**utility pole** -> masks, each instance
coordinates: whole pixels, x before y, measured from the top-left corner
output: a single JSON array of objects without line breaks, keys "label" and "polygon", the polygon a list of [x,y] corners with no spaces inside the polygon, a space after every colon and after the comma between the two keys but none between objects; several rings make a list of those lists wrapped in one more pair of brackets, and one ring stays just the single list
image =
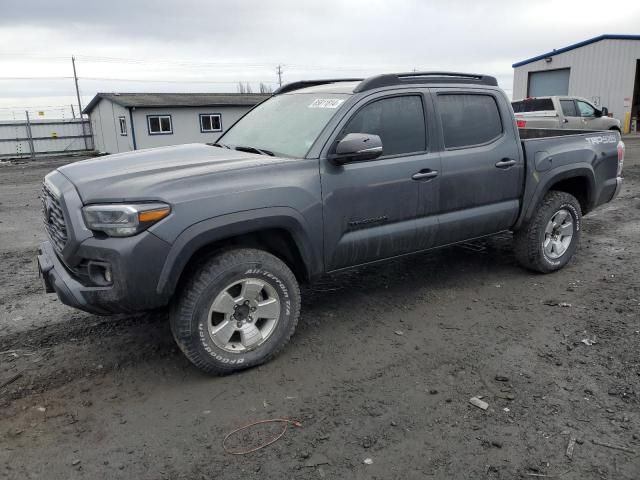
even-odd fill
[{"label": "utility pole", "polygon": [[25,111],[26,120],[26,124],[25,125],[28,138],[28,142],[30,150],[30,156],[33,160],[35,157],[35,151],[33,138],[29,113],[28,111]]},{"label": "utility pole", "polygon": [[78,105],[79,111],[79,117],[80,117],[83,134],[84,143],[85,145],[85,149],[88,149],[88,144],[86,135],[85,126],[83,120],[82,108],[80,96],[79,91],[77,73],[76,74],[75,58],[76,57],[72,56],[72,62],[74,78]]},{"label": "utility pole", "polygon": [[72,56],[73,75],[74,75],[75,86],[80,117],[82,118],[82,108],[81,101],[79,93],[78,80],[76,70],[75,62],[75,58]]},{"label": "utility pole", "polygon": [[276,70],[278,77],[278,81],[280,88],[282,85],[282,66],[280,65],[278,65]]}]

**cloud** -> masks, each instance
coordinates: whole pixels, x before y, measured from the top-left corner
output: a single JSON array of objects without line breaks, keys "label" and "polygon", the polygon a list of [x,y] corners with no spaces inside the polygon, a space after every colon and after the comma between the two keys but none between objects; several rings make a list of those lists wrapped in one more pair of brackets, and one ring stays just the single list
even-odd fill
[{"label": "cloud", "polygon": [[[105,2],[32,0],[28,2],[11,2],[4,0],[0,17],[0,76],[22,76],[71,75],[69,57],[77,54],[82,92],[89,97],[97,91],[235,90],[235,85],[214,82],[244,80],[276,81],[275,66],[284,63],[285,81],[315,77],[362,76],[391,71],[421,69],[471,71],[496,75],[504,88],[511,89],[511,63],[604,33],[634,33],[640,13],[639,2],[626,0],[606,9],[600,1],[580,0],[521,2],[511,0],[479,1],[370,0],[274,1],[116,0]],[[35,95],[73,95],[72,84],[62,81],[45,85],[37,81],[1,82],[0,97]],[[87,80],[81,78],[106,78],[211,80],[212,84],[183,83],[153,83]],[[95,61],[88,57],[111,57],[144,60],[140,62]]]}]

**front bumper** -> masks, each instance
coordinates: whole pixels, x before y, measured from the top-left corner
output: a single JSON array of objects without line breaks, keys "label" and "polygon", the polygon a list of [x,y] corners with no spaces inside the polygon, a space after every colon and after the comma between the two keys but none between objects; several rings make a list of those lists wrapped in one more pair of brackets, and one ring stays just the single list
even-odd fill
[{"label": "front bumper", "polygon": [[73,278],[68,272],[56,255],[50,242],[46,241],[40,245],[37,260],[38,272],[43,284],[46,293],[56,293],[61,302],[69,306],[90,312],[91,313],[102,314],[109,313],[97,308],[93,308],[88,305],[81,293],[84,286]]},{"label": "front bumper", "polygon": [[[167,305],[170,296],[157,293],[158,282],[171,245],[148,231],[131,237],[115,238],[97,235],[87,229],[82,218],[82,201],[72,183],[57,170],[47,175],[45,181],[57,200],[64,219],[65,240],[62,246],[56,246],[48,241],[41,244],[38,259],[38,267],[46,292],[57,294],[64,304],[95,314],[127,313],[155,309]],[[111,278],[108,282],[105,276],[100,282],[95,274],[101,266],[109,270]]]},{"label": "front bumper", "polygon": [[37,260],[39,273],[46,292],[57,294],[61,302],[69,306],[95,314],[129,313],[160,308],[168,304],[169,296],[157,293],[158,280],[170,246],[147,231],[137,236],[126,238],[88,239],[83,242],[75,253],[75,257],[107,264],[111,267],[113,282],[105,287],[89,283],[86,277],[79,276],[62,261],[49,241],[40,244]]}]

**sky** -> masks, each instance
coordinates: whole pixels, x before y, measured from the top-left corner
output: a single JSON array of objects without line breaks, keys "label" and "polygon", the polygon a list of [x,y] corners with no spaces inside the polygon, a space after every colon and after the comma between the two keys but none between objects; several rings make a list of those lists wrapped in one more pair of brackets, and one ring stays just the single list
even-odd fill
[{"label": "sky", "polygon": [[295,0],[202,0],[106,0],[0,0],[0,119],[24,119],[24,109],[45,118],[71,118],[71,103],[77,112],[71,57],[75,55],[82,105],[86,105],[96,92],[237,92],[239,81],[248,82],[256,92],[261,82],[272,87],[278,86],[277,65],[282,65],[282,83],[303,79],[370,76],[381,73],[417,70],[449,70],[494,75],[509,96],[512,91],[513,63],[605,33],[640,34],[640,1],[620,0],[613,3],[587,0],[536,1],[468,0],[329,0],[317,1]]}]

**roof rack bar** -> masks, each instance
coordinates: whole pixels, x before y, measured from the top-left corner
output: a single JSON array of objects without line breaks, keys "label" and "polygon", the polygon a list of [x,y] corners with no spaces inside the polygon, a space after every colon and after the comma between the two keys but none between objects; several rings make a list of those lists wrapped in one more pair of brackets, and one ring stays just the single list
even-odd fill
[{"label": "roof rack bar", "polygon": [[487,75],[468,73],[437,71],[432,72],[412,72],[388,74],[384,74],[363,79],[361,78],[344,78],[313,80],[302,80],[286,84],[274,91],[273,95],[281,94],[309,87],[341,82],[361,82],[354,88],[354,93],[385,87],[412,84],[438,83],[473,84],[492,86],[499,86],[495,77]]},{"label": "roof rack bar", "polygon": [[479,84],[491,86],[498,86],[496,78],[488,75],[453,72],[405,72],[407,73],[385,74],[368,78],[361,82],[354,90],[355,93],[388,86],[394,86],[412,83],[450,83]]},{"label": "roof rack bar", "polygon": [[338,79],[308,80],[298,81],[286,84],[280,87],[273,92],[273,95],[277,95],[301,89],[303,88],[321,85],[339,82],[349,82],[362,81],[362,78],[340,78]]}]

